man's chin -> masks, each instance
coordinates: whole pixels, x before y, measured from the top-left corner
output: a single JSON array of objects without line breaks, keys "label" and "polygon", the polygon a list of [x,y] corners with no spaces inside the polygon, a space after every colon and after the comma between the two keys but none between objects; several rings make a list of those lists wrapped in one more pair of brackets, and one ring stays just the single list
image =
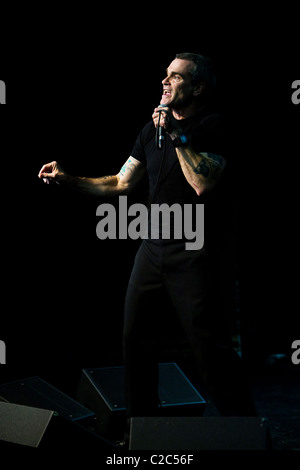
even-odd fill
[{"label": "man's chin", "polygon": [[160,104],[163,105],[170,107],[171,107],[172,100],[169,96],[163,95],[162,95],[161,99]]}]

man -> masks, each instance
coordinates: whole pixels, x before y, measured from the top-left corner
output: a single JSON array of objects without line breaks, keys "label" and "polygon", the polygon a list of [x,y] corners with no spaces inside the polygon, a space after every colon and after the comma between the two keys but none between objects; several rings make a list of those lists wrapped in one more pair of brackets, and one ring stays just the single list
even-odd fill
[{"label": "man", "polygon": [[225,241],[226,216],[228,207],[227,191],[230,180],[226,175],[230,170],[230,155],[225,146],[223,117],[208,108],[215,84],[215,76],[211,61],[207,57],[190,53],[177,54],[167,69],[167,75],[162,82],[163,92],[159,107],[155,108],[150,122],[144,127],[136,141],[131,155],[117,175],[96,178],[74,177],[66,174],[56,162],[44,165],[38,174],[45,182],[54,181],[67,184],[88,193],[101,196],[128,194],[147,173],[149,182],[149,214],[164,203],[170,207],[175,204],[196,206],[203,203],[205,208],[204,245],[194,250],[187,250],[184,235],[180,241],[174,235],[174,220],[169,221],[173,229],[168,228],[166,237],[164,224],[149,216],[148,238],[144,239],[138,251],[128,286],[125,302],[124,323],[124,354],[127,406],[129,416],[157,415],[158,395],[158,372],[157,357],[158,345],[163,339],[164,312],[159,308],[162,291],[166,294],[174,306],[195,356],[200,376],[204,384],[208,387],[221,413],[225,415],[255,415],[250,393],[243,378],[239,361],[231,346],[221,300],[220,271],[220,257]]}]

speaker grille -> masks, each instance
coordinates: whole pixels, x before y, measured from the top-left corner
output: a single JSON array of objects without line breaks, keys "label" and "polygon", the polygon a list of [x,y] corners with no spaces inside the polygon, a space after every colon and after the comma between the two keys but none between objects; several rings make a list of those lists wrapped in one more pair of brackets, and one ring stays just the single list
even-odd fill
[{"label": "speaker grille", "polygon": [[267,421],[265,418],[247,417],[156,417],[152,418],[144,417],[136,417],[131,419],[130,450],[265,450],[267,443]]},{"label": "speaker grille", "polygon": [[0,402],[0,440],[34,447],[38,447],[39,444],[50,421],[53,415],[53,411],[19,405],[8,403]]}]

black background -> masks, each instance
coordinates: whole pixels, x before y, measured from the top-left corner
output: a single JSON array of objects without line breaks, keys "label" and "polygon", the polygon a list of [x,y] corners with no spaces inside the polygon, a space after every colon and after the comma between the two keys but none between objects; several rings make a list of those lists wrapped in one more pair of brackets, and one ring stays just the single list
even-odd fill
[{"label": "black background", "polygon": [[[212,7],[213,12],[206,12],[201,5],[165,6],[146,3],[142,12],[129,5],[98,11],[92,7],[30,11],[27,6],[9,16],[10,26],[2,31],[0,77],[7,85],[7,106],[1,108],[1,134],[2,308],[0,336],[7,346],[7,365],[0,368],[0,382],[36,374],[71,392],[81,367],[97,367],[120,364],[123,302],[129,275],[138,243],[130,240],[98,240],[96,236],[96,208],[103,200],[73,193],[55,185],[46,186],[36,177],[43,163],[57,160],[68,173],[84,176],[98,176],[117,173],[129,155],[139,131],[150,118],[154,108],[159,102],[164,71],[177,52],[191,51],[211,56],[216,62],[219,72],[218,98],[221,107],[231,117],[233,150],[237,156],[239,225],[238,250],[238,274],[240,286],[240,314],[245,330],[244,340],[247,359],[256,366],[262,365],[269,353],[289,354],[292,341],[299,338],[298,317],[298,167],[300,106],[291,104],[292,82],[300,77],[296,36],[297,28],[295,11],[271,10],[264,13],[253,8]],[[141,191],[129,200],[143,200],[145,194]]]}]

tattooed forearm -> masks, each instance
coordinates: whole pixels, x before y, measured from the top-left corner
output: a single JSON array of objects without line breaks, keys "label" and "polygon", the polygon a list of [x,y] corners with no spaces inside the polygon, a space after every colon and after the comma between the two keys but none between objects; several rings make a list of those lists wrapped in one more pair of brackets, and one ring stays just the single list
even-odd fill
[{"label": "tattooed forearm", "polygon": [[196,152],[190,147],[177,147],[176,151],[183,173],[187,181],[196,191],[197,195],[201,195],[204,191],[212,189],[219,179],[227,161],[223,157],[211,153],[201,152]]},{"label": "tattooed forearm", "polygon": [[106,175],[108,176],[104,176],[99,179],[104,180],[111,178],[114,178],[114,175]]},{"label": "tattooed forearm", "polygon": [[226,163],[224,158],[218,155],[209,153],[201,153],[202,159],[199,163],[194,169],[195,174],[202,174],[206,178],[210,176],[215,179],[219,177]]},{"label": "tattooed forearm", "polygon": [[208,164],[205,159],[202,159],[198,165],[194,168],[194,172],[197,174],[202,174],[204,177],[208,177],[210,172],[210,169]]}]

